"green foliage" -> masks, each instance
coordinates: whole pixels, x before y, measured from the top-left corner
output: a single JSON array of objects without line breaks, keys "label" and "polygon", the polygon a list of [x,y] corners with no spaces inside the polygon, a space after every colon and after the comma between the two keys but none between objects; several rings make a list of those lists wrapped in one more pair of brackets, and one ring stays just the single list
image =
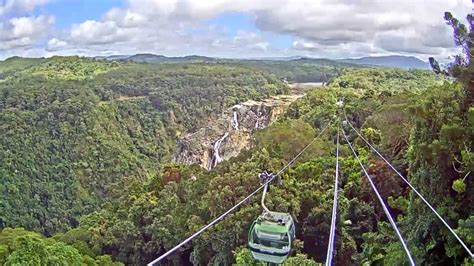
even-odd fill
[{"label": "green foliage", "polygon": [[[38,61],[15,59],[1,63],[0,102],[0,195],[0,227],[0,261],[8,265],[31,264],[111,265],[118,261],[133,265],[142,265],[162,254],[240,201],[260,186],[256,174],[265,169],[276,171],[288,162],[331,121],[347,119],[389,159],[456,229],[468,245],[473,245],[472,232],[474,186],[468,173],[473,170],[474,110],[465,107],[467,85],[437,77],[428,71],[361,68],[342,69],[340,65],[306,59],[295,62],[232,62],[152,65],[57,57]],[[335,134],[337,129],[334,123],[270,188],[266,205],[273,210],[291,213],[295,219],[297,231],[294,252],[284,265],[316,265],[325,261],[333,198]],[[331,81],[327,87],[313,89],[304,97],[292,104],[282,118],[266,129],[257,131],[253,148],[207,172],[199,167],[170,164],[175,142],[180,135],[208,124],[226,108],[249,99],[261,99],[288,91],[283,78],[293,81]],[[343,144],[340,150],[340,186],[336,238],[336,265],[370,264],[399,264],[406,261],[405,255],[366,179],[348,147]],[[431,212],[382,161],[375,157],[350,128],[343,131],[355,146],[361,160],[389,205],[418,264],[462,264],[468,256]],[[191,262],[196,265],[257,265],[246,248],[248,228],[261,211],[260,199],[256,197],[166,259],[162,265],[182,265]],[[24,227],[44,233],[47,237],[22,229],[11,229],[6,226]],[[334,104],[342,97],[345,104],[345,113]]]},{"label": "green foliage", "polygon": [[355,65],[337,62],[325,59],[316,59],[302,58],[302,59],[287,61],[275,61],[255,60],[257,61],[248,60],[241,62],[238,61],[234,63],[245,65],[249,65],[259,70],[262,69],[283,78],[289,82],[295,82],[299,83],[310,82],[326,82],[337,76],[342,72],[344,68],[351,67],[360,67]]},{"label": "green foliage", "polygon": [[120,66],[120,64],[114,61],[104,61],[85,58],[80,58],[75,56],[73,57],[53,57],[27,70],[29,75],[46,77],[44,78],[49,79],[79,80],[90,79],[102,73],[104,73]]},{"label": "green foliage", "polygon": [[[142,264],[151,261],[160,251],[168,249],[232,206],[258,186],[256,175],[262,169],[276,169],[289,160],[318,133],[332,115],[337,113],[334,103],[338,97],[345,97],[349,117],[356,120],[355,124],[366,125],[362,131],[371,141],[393,151],[390,156],[404,154],[404,149],[393,148],[400,143],[385,136],[388,131],[377,127],[377,121],[403,119],[408,127],[422,126],[419,121],[427,117],[435,116],[440,140],[426,145],[430,160],[435,159],[440,150],[453,150],[462,147],[463,142],[459,142],[461,126],[452,119],[447,126],[443,121],[450,119],[458,110],[452,97],[459,97],[459,86],[445,84],[431,89],[427,100],[414,99],[406,101],[407,95],[413,95],[400,88],[390,94],[374,93],[367,89],[352,90],[335,87],[312,90],[301,100],[292,105],[283,119],[257,134],[255,146],[252,150],[218,166],[210,174],[196,167],[162,164],[173,147],[164,145],[172,142],[177,133],[164,128],[170,126],[178,131],[193,127],[200,122],[179,124],[178,117],[168,111],[174,109],[183,114],[183,103],[169,98],[167,106],[162,109],[153,97],[136,98],[132,87],[110,87],[112,100],[102,98],[86,117],[93,123],[74,147],[80,147],[80,153],[72,161],[72,168],[86,196],[91,190],[110,199],[102,210],[82,217],[79,227],[53,237],[81,253],[84,261],[99,260],[104,251],[116,259],[129,264]],[[288,259],[287,265],[312,265],[325,259],[332,201],[332,188],[334,158],[331,152],[335,146],[327,136],[336,133],[332,126],[322,138],[309,148],[299,162],[281,180],[282,186],[272,185],[267,201],[269,208],[290,213],[298,220],[297,240],[303,243],[297,255]],[[383,222],[383,214],[358,166],[348,150],[342,146],[341,153],[342,190],[340,196],[337,243],[337,262],[343,264],[383,261],[390,264],[404,259],[404,254],[387,224]],[[248,227],[261,210],[255,198],[248,206],[237,211],[195,240],[192,246],[169,257],[168,264],[181,264],[190,260],[196,264],[225,264],[250,265],[255,264],[247,249],[237,249],[246,243]],[[403,222],[410,220],[412,202],[407,200],[404,190],[393,174],[363,148],[358,147],[359,155],[384,195],[391,196],[389,204],[401,214],[408,215]],[[411,106],[434,102],[439,105],[436,109],[422,107],[423,112],[410,117]],[[413,149],[404,143],[409,155],[419,159],[424,149]],[[404,132],[404,137],[414,143],[416,136],[409,130]],[[367,75],[362,70],[345,73],[348,81],[352,75]],[[126,98],[114,96],[117,90],[127,94]],[[98,82],[109,83],[103,74]],[[154,142],[157,136],[163,136],[163,142]],[[400,101],[404,104],[401,111],[396,109]],[[427,114],[442,108],[442,113]]]},{"label": "green foliage", "polygon": [[452,186],[453,190],[454,190],[459,193],[464,193],[466,190],[466,185],[463,181],[462,179],[458,179],[454,181]]},{"label": "green foliage", "polygon": [[26,264],[39,265],[46,265],[49,261],[49,257],[50,255],[44,242],[39,238],[28,235],[26,236],[21,236],[15,239],[14,246],[14,250],[7,258],[5,265],[22,265]]},{"label": "green foliage", "polygon": [[405,198],[401,196],[402,197],[398,197],[395,199],[392,197],[388,197],[388,203],[391,208],[397,209],[405,213],[408,209],[410,201]]},{"label": "green foliage", "polygon": [[439,83],[442,79],[436,77],[428,71],[422,70],[381,69],[375,69],[361,68],[347,70],[341,75],[331,81],[333,86],[349,89],[354,89],[357,91],[363,91],[366,97],[376,94],[383,96],[389,93],[396,93],[402,91],[410,91],[424,89]]},{"label": "green foliage", "polygon": [[311,139],[315,137],[315,133],[310,125],[301,120],[294,120],[292,121],[278,122],[268,129],[261,131],[257,137],[257,145],[265,149],[270,157],[284,158],[288,161],[296,155]]},{"label": "green foliage", "polygon": [[32,67],[44,61],[44,59],[30,58],[10,57],[4,61],[0,61],[0,82],[4,81],[11,76],[15,75],[18,72]]},{"label": "green foliage", "polygon": [[72,247],[60,242],[58,242],[48,247],[47,250],[49,254],[49,259],[48,264],[57,265],[80,265],[81,261],[82,261],[82,257],[78,251],[78,250]]},{"label": "green foliage", "polygon": [[21,228],[5,228],[0,233],[0,263],[4,265],[84,265],[122,265],[119,263],[113,262],[109,256],[99,256],[95,259],[92,257],[79,252],[76,248],[65,243],[57,241],[51,238],[46,238],[36,233],[25,230]]},{"label": "green foliage", "polygon": [[[383,222],[378,223],[378,230],[375,232],[368,232],[363,235],[364,242],[363,247],[363,253],[359,255],[361,255],[361,261],[364,263],[368,262],[373,263],[379,263],[383,265],[394,265],[399,264],[406,261],[406,256],[403,250],[401,244],[397,240],[397,238],[393,231],[389,223]],[[404,264],[408,265],[408,261]]]},{"label": "green foliage", "polygon": [[0,203],[0,227],[19,226],[42,232],[47,235],[65,231],[78,225],[79,216],[94,211],[102,204],[116,198],[121,193],[116,187],[125,187],[132,181],[144,182],[157,176],[163,163],[171,160],[176,140],[182,131],[191,131],[233,104],[251,98],[258,99],[286,91],[287,87],[270,74],[252,69],[235,66],[198,64],[187,66],[179,64],[151,65],[122,63],[73,57],[54,57],[44,60],[36,60],[13,58],[1,63],[0,70],[13,74],[0,83],[0,172],[2,183],[0,190],[3,197]]},{"label": "green foliage", "polygon": [[474,215],[470,215],[467,219],[459,221],[459,227],[457,230],[460,235],[469,243],[473,243],[474,241]]},{"label": "green foliage", "polygon": [[[249,249],[241,247],[238,247],[235,253],[235,261],[237,262],[232,265],[239,266],[250,266],[248,265],[257,266],[262,266],[267,264],[257,261],[253,258]],[[287,266],[313,266],[320,265],[313,260],[308,258],[308,256],[304,254],[299,253],[294,256],[289,257],[282,265]]]},{"label": "green foliage", "polygon": [[166,124],[176,124],[183,125],[190,130],[203,126],[202,122],[207,122],[209,115],[217,113],[226,108],[248,99],[260,99],[267,98],[271,95],[287,92],[288,88],[280,81],[268,73],[247,68],[228,65],[218,65],[196,64],[185,65],[179,64],[153,65],[141,64],[139,65],[129,65],[111,71],[94,79],[95,93],[105,100],[116,98],[120,99],[124,97],[148,96],[153,106],[163,114]]},{"label": "green foliage", "polygon": [[374,145],[379,145],[382,137],[381,138],[381,134],[379,130],[375,129],[368,127],[370,128],[364,128],[361,132],[367,140],[371,143],[376,144]]},{"label": "green foliage", "polygon": [[288,266],[296,266],[300,265],[305,266],[311,266],[322,265],[317,263],[314,260],[310,259],[307,258],[307,255],[303,254],[297,254],[293,257],[289,257],[283,264],[283,265]]},{"label": "green foliage", "polygon": [[240,247],[238,248],[237,248],[235,257],[236,263],[233,265],[238,266],[250,265],[259,266],[264,266],[265,264],[266,263],[259,262],[254,259],[251,254],[251,252],[248,248]]}]

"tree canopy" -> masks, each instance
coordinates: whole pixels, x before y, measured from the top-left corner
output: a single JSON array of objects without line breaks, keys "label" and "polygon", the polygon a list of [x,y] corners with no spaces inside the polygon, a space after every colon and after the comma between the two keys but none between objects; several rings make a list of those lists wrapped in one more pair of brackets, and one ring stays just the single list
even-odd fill
[{"label": "tree canopy", "polygon": [[[474,246],[474,189],[472,175],[474,171],[474,127],[472,47],[473,19],[469,15],[467,27],[447,12],[445,19],[454,30],[454,41],[464,52],[445,68],[431,60],[434,71],[355,67],[303,59],[298,62],[274,62],[241,61],[152,64],[106,61],[74,57],[56,57],[48,59],[29,59],[13,58],[0,63],[0,219],[0,263],[7,265],[54,265],[58,264],[77,265],[142,265],[162,254],[233,206],[260,186],[257,176],[263,170],[277,171],[287,163],[331,121],[341,122],[345,117],[398,168],[452,226],[469,247]],[[334,122],[322,136],[271,187],[266,204],[272,210],[290,213],[296,220],[296,237],[291,255],[284,265],[315,265],[325,262],[333,199],[335,137],[338,124]],[[327,86],[313,88],[303,97],[291,104],[283,115],[269,127],[256,131],[251,148],[207,171],[196,165],[183,165],[171,162],[171,154],[180,135],[212,123],[214,117],[233,105],[251,99],[262,99],[290,91],[285,81],[329,81]],[[337,220],[335,265],[370,264],[381,265],[403,264],[406,260],[402,247],[350,149],[341,141],[339,206]],[[345,132],[389,207],[417,264],[471,265],[473,261],[452,235],[430,210],[352,130],[345,128]],[[253,259],[246,246],[248,230],[253,221],[262,212],[258,196],[164,260],[163,265],[262,265]],[[344,112],[335,104],[338,99],[344,99]]]}]

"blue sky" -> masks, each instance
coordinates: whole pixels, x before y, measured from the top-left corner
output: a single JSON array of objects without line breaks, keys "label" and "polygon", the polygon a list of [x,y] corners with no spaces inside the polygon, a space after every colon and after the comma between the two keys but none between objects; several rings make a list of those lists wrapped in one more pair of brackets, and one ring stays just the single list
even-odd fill
[{"label": "blue sky", "polygon": [[124,6],[124,1],[120,0],[70,0],[66,1],[52,1],[35,12],[36,14],[47,13],[54,15],[56,20],[56,26],[61,29],[67,29],[73,24],[77,24],[90,19],[96,20],[100,19],[102,15],[112,8]]},{"label": "blue sky", "polygon": [[334,58],[389,55],[393,54],[417,56],[422,59],[432,56],[443,59],[458,52],[453,43],[451,29],[443,22],[443,13],[449,11],[462,20],[472,9],[472,2],[468,0],[357,0],[351,1],[341,0],[189,0],[2,0],[0,4],[0,59],[15,55],[26,56],[79,55],[88,56],[118,54],[129,54],[147,52],[172,56],[195,54],[211,56],[244,58],[273,56],[291,56],[298,55],[315,57]]}]

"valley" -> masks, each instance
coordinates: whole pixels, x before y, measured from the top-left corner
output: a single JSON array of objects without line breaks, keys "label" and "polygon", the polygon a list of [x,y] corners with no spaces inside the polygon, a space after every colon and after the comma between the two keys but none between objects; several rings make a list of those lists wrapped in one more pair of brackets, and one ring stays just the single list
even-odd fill
[{"label": "valley", "polygon": [[0,266],[322,266],[399,266],[433,265],[474,266],[474,0],[349,1],[345,0],[125,0],[103,1],[38,0],[0,0]]},{"label": "valley", "polygon": [[305,91],[316,86],[321,86],[321,83],[300,83],[296,84],[289,84],[291,94],[276,95],[259,101],[249,100],[237,104],[225,110],[220,114],[216,116],[211,116],[206,126],[194,132],[186,133],[178,140],[174,155],[174,161],[180,163],[189,164],[197,164],[206,169],[210,170],[224,160],[237,156],[241,151],[246,150],[252,147],[255,132],[260,129],[266,128],[279,118],[286,110],[290,104],[305,95]]},{"label": "valley", "polygon": [[[343,136],[347,136],[389,208],[416,262],[430,264],[440,262],[457,265],[470,264],[469,255],[424,204],[370,149],[354,131],[337,123],[346,119],[369,141],[375,145],[451,225],[462,240],[472,246],[472,183],[468,173],[472,171],[473,113],[469,83],[425,70],[363,67],[334,62],[301,59],[279,62],[234,61],[221,63],[212,62],[140,63],[73,57],[55,57],[41,60],[16,58],[0,62],[0,69],[3,79],[0,83],[0,194],[0,264],[13,265],[27,261],[36,261],[41,265],[50,265],[59,260],[74,265],[143,265],[164,254],[255,191],[261,185],[258,176],[263,171],[275,172],[291,163],[271,187],[266,204],[271,210],[290,214],[295,220],[295,237],[292,250],[284,265],[316,265],[325,262],[333,202],[336,138],[339,127],[340,147],[340,175],[334,263],[338,265],[381,264],[393,265],[406,260],[405,254],[373,192]],[[258,265],[247,246],[249,227],[262,211],[258,193],[239,208],[165,259],[161,265]],[[317,141],[313,139],[331,122]],[[343,107],[335,103],[343,99]]]}]

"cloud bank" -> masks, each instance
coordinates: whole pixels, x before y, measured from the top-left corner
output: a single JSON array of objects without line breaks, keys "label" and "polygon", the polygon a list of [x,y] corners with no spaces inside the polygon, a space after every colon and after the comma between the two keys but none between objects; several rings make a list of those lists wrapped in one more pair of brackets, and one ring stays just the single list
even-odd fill
[{"label": "cloud bank", "polygon": [[[239,57],[301,55],[335,58],[372,55],[401,54],[415,55],[424,59],[429,56],[446,57],[455,53],[451,30],[442,19],[445,11],[450,11],[459,18],[463,18],[472,11],[472,2],[468,0],[303,0],[296,1],[284,0],[211,0],[207,1],[193,0],[129,0],[122,8],[111,8],[98,19],[90,19],[70,26],[64,30],[55,29],[55,17],[50,14],[30,15],[41,6],[47,10],[48,0],[7,0],[0,7],[0,56],[23,55],[79,54],[84,55],[126,54],[149,52],[168,55],[200,54],[214,56]],[[248,29],[227,30],[228,25],[214,23],[213,18],[236,14],[248,17],[253,27]],[[275,43],[272,36],[284,36],[292,40],[284,47]]]}]

